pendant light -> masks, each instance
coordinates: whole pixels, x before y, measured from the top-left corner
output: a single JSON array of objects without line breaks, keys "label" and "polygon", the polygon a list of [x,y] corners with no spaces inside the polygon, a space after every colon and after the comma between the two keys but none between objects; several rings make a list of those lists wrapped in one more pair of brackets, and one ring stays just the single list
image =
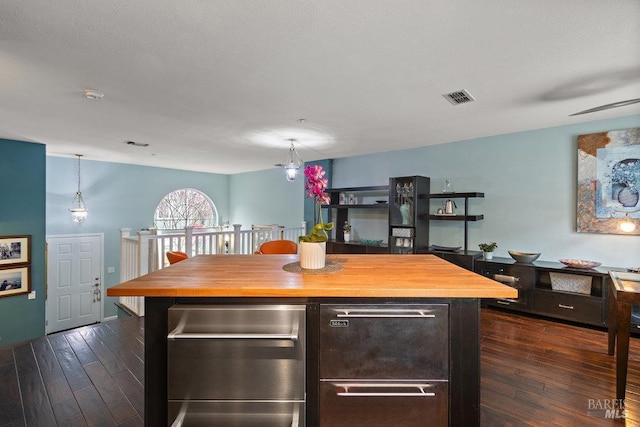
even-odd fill
[{"label": "pendant light", "polygon": [[287,181],[295,181],[297,173],[301,166],[302,166],[303,162],[299,155],[295,149],[294,145],[295,139],[288,139],[290,146],[288,156],[285,164],[276,164],[275,166],[284,168],[285,174]]},{"label": "pendant light", "polygon": [[84,202],[80,188],[81,181],[80,180],[80,160],[83,155],[77,154],[76,155],[78,158],[78,168],[77,191],[75,196],[69,208],[69,210],[73,216],[73,220],[77,223],[82,223],[86,219],[88,211]]}]

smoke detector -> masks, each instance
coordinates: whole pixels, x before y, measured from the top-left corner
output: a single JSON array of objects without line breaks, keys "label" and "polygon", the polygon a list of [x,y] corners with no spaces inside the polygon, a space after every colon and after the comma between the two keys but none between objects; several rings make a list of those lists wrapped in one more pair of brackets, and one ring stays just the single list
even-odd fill
[{"label": "smoke detector", "polygon": [[451,103],[451,104],[456,105],[475,101],[475,99],[465,88],[460,90],[456,91],[446,94],[441,95]]},{"label": "smoke detector", "polygon": [[102,100],[104,96],[104,94],[100,92],[94,90],[88,89],[84,89],[84,94],[87,99],[94,100]]}]

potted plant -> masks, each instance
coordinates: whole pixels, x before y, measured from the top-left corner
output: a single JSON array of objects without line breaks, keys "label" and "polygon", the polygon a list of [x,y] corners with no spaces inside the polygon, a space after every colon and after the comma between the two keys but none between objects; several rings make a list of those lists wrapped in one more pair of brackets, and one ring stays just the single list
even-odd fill
[{"label": "potted plant", "polygon": [[344,236],[344,242],[348,242],[350,241],[351,231],[352,228],[348,221],[345,221],[343,226]]},{"label": "potted plant", "polygon": [[483,243],[479,244],[479,247],[483,252],[484,259],[488,260],[493,258],[493,252],[498,246],[496,242],[491,242],[489,243]]},{"label": "potted plant", "polygon": [[326,191],[328,180],[324,178],[325,172],[319,164],[312,166],[307,166],[304,171],[306,178],[305,189],[308,198],[314,200],[315,208],[315,216],[318,220],[309,233],[299,237],[300,249],[300,266],[304,269],[320,269],[325,267],[326,243],[328,239],[328,231],[332,230],[334,226],[333,222],[324,223],[322,215],[321,204],[330,204],[330,198]]}]

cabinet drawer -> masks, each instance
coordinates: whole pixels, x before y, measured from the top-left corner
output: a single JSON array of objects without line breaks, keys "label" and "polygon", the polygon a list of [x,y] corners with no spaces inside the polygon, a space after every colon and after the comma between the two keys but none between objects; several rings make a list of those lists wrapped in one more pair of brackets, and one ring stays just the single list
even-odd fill
[{"label": "cabinet drawer", "polygon": [[449,333],[448,320],[448,304],[391,304],[389,305],[321,305],[320,314],[320,368],[321,378],[336,379],[401,379],[405,380],[448,379],[448,337]]},{"label": "cabinet drawer", "polygon": [[237,427],[278,427],[305,426],[305,402],[293,401],[257,402],[253,401],[212,401],[204,402],[182,401],[169,401],[168,406],[169,423],[173,426],[188,427],[230,426]]},{"label": "cabinet drawer", "polygon": [[273,399],[305,399],[305,305],[208,306],[204,305],[173,306],[169,309],[167,354],[168,358],[167,378],[169,399],[179,400],[188,399]]},{"label": "cabinet drawer", "polygon": [[602,299],[589,296],[549,291],[535,290],[534,305],[536,312],[547,314],[573,321],[598,325],[602,325]]},{"label": "cabinet drawer", "polygon": [[322,382],[320,388],[320,426],[325,427],[379,427],[400,426],[404,427],[423,426],[448,426],[448,382],[410,383],[392,382],[394,383],[358,382],[349,383],[339,381],[331,382]]}]

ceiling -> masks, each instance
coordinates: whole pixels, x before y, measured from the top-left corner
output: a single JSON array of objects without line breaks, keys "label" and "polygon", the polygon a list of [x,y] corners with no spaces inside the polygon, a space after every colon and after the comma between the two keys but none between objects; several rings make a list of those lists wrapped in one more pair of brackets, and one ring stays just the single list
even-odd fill
[{"label": "ceiling", "polygon": [[[304,161],[344,157],[438,144],[473,138],[630,115],[640,113],[640,103],[575,117],[570,114],[597,106],[640,97],[640,1],[636,0],[236,0],[1,0],[0,5],[0,138],[45,143],[49,156],[85,155],[86,159],[229,174],[270,168],[285,161],[291,137]],[[454,106],[441,95],[466,88],[476,101]],[[86,88],[104,93],[103,100],[89,100],[83,95]],[[150,145],[146,147],[129,146],[126,141]]]}]

